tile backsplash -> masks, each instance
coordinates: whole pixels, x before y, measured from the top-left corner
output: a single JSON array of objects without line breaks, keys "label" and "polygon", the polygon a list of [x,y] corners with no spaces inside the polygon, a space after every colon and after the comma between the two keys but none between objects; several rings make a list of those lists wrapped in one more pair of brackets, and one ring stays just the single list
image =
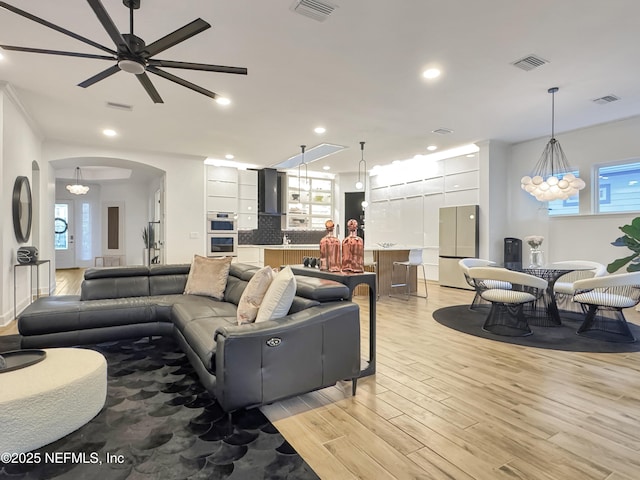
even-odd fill
[{"label": "tile backsplash", "polygon": [[292,245],[299,244],[310,244],[319,243],[320,239],[327,233],[325,231],[303,230],[282,230],[281,225],[282,216],[268,215],[258,215],[258,229],[252,230],[242,230],[238,232],[238,245],[281,245],[284,233],[290,240]]}]

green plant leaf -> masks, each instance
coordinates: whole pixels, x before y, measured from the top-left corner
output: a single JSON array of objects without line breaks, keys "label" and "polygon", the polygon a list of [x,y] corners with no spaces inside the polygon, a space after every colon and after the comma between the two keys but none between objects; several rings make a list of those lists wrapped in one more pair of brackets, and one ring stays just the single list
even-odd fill
[{"label": "green plant leaf", "polygon": [[628,238],[625,236],[621,237],[619,237],[613,242],[611,242],[611,245],[615,246],[624,247],[628,245],[625,242],[625,238]]},{"label": "green plant leaf", "polygon": [[635,252],[634,254],[615,260],[607,265],[607,272],[609,273],[613,273],[615,272],[631,261],[638,256]]},{"label": "green plant leaf", "polygon": [[640,271],[640,263],[632,263],[627,267],[627,271],[629,272],[633,272]]},{"label": "green plant leaf", "polygon": [[637,253],[640,253],[640,243],[634,239],[628,236],[624,236],[626,237],[621,237],[623,244],[633,251]]},{"label": "green plant leaf", "polygon": [[637,240],[640,240],[640,224],[635,223],[635,218],[631,225],[625,225],[619,229],[630,237]]}]

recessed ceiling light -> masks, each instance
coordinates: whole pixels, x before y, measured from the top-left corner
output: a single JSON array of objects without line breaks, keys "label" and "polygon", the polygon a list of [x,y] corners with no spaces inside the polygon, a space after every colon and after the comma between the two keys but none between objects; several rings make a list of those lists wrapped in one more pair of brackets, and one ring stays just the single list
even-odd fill
[{"label": "recessed ceiling light", "polygon": [[441,72],[439,69],[435,68],[431,68],[426,70],[422,73],[423,77],[428,79],[432,79],[436,78],[440,76]]},{"label": "recessed ceiling light", "polygon": [[326,132],[326,128],[324,127],[319,126],[314,129],[314,132],[318,134],[322,134]]},{"label": "recessed ceiling light", "polygon": [[225,97],[221,97],[219,96],[215,98],[216,103],[220,104],[221,105],[229,105],[231,102],[231,100]]},{"label": "recessed ceiling light", "polygon": [[112,137],[117,135],[117,133],[115,130],[111,129],[104,129],[103,132],[104,135],[107,136]]},{"label": "recessed ceiling light", "polygon": [[331,167],[327,165],[325,165],[324,167],[323,165],[323,170],[327,171],[330,170]]},{"label": "recessed ceiling light", "polygon": [[433,151],[437,150],[438,147],[434,145],[430,145],[426,147],[428,151]]},{"label": "recessed ceiling light", "polygon": [[227,160],[231,160],[234,159],[234,155],[232,154],[226,154],[225,157]]}]

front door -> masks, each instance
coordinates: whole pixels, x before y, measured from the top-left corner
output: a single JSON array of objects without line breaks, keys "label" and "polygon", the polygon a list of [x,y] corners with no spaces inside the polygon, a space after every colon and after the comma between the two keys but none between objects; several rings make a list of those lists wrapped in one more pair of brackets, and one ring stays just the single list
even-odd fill
[{"label": "front door", "polygon": [[54,241],[56,264],[56,268],[76,268],[75,250],[74,217],[73,212],[74,202],[62,201],[55,204]]}]

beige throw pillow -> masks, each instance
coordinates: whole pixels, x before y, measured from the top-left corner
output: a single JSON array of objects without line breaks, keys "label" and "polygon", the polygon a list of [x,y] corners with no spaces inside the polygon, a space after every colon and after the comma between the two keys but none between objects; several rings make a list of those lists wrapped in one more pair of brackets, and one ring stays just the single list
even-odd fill
[{"label": "beige throw pillow", "polygon": [[257,314],[256,323],[286,316],[292,304],[296,291],[296,282],[295,277],[289,265],[278,272],[267,291]]},{"label": "beige throw pillow", "polygon": [[223,299],[228,277],[232,257],[211,258],[195,255],[194,256],[185,287],[184,294],[189,294],[209,296],[219,300]]},{"label": "beige throw pillow", "polygon": [[255,273],[248,283],[243,292],[239,301],[237,311],[237,319],[238,325],[254,322],[256,318],[264,297],[275,276],[275,272],[270,266],[266,266]]}]

